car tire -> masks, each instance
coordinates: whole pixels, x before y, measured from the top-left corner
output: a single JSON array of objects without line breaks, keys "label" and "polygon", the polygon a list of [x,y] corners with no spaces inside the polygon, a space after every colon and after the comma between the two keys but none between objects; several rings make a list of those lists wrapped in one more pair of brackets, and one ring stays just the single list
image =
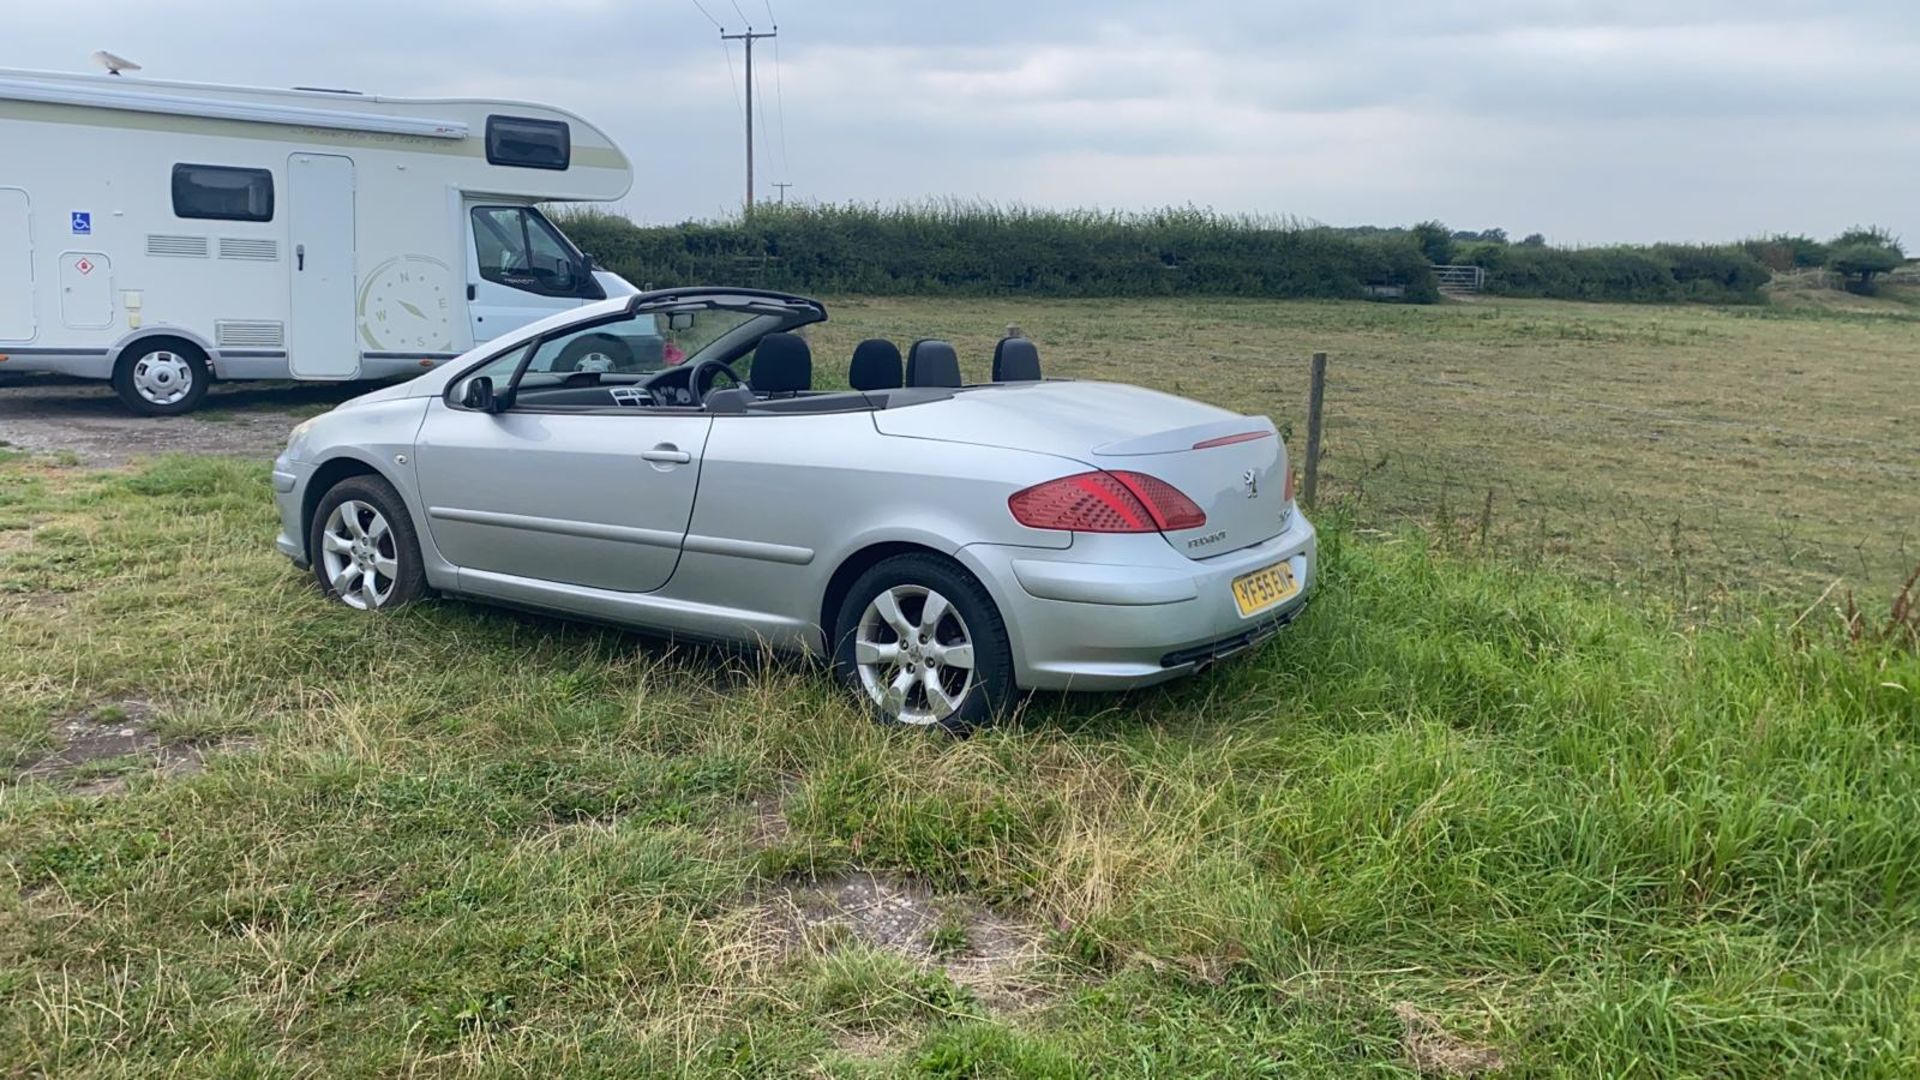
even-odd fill
[{"label": "car tire", "polygon": [[1003,619],[983,586],[957,563],[935,555],[908,554],[885,559],[862,573],[848,590],[835,621],[833,663],[836,675],[870,708],[879,721],[890,726],[936,727],[959,736],[998,718],[1016,695],[1010,646]]},{"label": "car tire", "polygon": [[141,415],[166,416],[183,414],[196,408],[206,396],[211,377],[205,355],[195,347],[179,341],[165,340],[131,345],[116,361],[111,381],[116,394],[129,409]]},{"label": "car tire", "polygon": [[577,339],[566,346],[556,360],[553,371],[623,371],[633,367],[632,349],[623,339],[605,334],[591,334]]},{"label": "car tire", "polygon": [[362,475],[347,478],[328,490],[317,504],[309,528],[308,548],[315,580],[325,595],[357,610],[386,611],[412,602],[424,595],[426,588],[422,558],[413,522],[399,493],[386,481],[378,476]]}]

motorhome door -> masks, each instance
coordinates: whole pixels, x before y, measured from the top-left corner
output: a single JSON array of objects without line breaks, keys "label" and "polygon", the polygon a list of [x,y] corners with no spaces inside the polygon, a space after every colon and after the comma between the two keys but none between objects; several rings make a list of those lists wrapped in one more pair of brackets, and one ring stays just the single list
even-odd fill
[{"label": "motorhome door", "polygon": [[356,330],[355,171],[352,159],[336,155],[297,153],[288,157],[288,204],[289,242],[292,255],[288,344],[291,373],[301,379],[348,379],[359,375],[360,359]]},{"label": "motorhome door", "polygon": [[30,206],[27,192],[18,188],[0,188],[0,341],[30,341],[36,334],[30,226]]}]

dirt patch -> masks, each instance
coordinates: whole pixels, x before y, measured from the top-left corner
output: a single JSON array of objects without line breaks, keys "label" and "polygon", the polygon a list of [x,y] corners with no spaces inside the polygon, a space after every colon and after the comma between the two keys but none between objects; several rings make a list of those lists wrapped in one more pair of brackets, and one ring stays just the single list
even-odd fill
[{"label": "dirt patch", "polygon": [[1504,1058],[1492,1047],[1463,1040],[1447,1032],[1438,1020],[1409,1002],[1398,1002],[1393,1007],[1394,1014],[1403,1022],[1402,1049],[1413,1068],[1423,1075],[1454,1078],[1475,1076],[1504,1069]]},{"label": "dirt patch", "polygon": [[129,775],[150,769],[165,777],[192,776],[204,771],[206,753],[218,746],[234,748],[235,742],[164,742],[154,731],[154,707],[142,699],[126,699],[56,723],[53,730],[62,745],[18,771],[17,780],[39,779],[62,784],[77,794],[100,795],[118,793],[126,788]]},{"label": "dirt patch", "polygon": [[284,447],[290,429],[300,420],[373,388],[371,384],[215,383],[198,411],[180,417],[152,418],[131,414],[104,382],[37,376],[0,377],[0,443],[14,449],[38,453],[70,452],[83,466],[116,467],[134,458],[165,453],[219,454],[270,460]]},{"label": "dirt patch", "polygon": [[899,1048],[901,1041],[896,1032],[872,1031],[853,1029],[838,1031],[833,1036],[834,1048],[843,1056],[864,1062],[875,1062],[893,1055]]},{"label": "dirt patch", "polygon": [[1027,1009],[1048,989],[1036,976],[1043,934],[1038,927],[1004,918],[970,899],[938,895],[913,882],[859,870],[809,884],[785,887],[767,899],[763,911],[780,936],[783,949],[826,948],[849,937],[873,947],[893,951],[926,968],[940,970],[957,985],[968,988],[983,1005],[1000,1012]]}]

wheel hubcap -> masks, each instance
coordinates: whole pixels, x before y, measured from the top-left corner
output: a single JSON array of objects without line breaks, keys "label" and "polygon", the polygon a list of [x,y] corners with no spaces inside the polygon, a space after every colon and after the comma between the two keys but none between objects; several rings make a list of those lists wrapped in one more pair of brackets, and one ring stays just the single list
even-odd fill
[{"label": "wheel hubcap", "polygon": [[923,586],[899,585],[881,592],[866,607],[855,633],[855,662],[862,687],[887,716],[899,722],[917,725],[933,724],[951,716],[974,689],[974,654],[969,629],[952,604],[942,595]]},{"label": "wheel hubcap", "polygon": [[160,350],[145,355],[136,360],[133,369],[133,385],[140,397],[152,404],[162,406],[174,404],[185,398],[192,389],[194,375],[191,365],[182,357],[170,351]]},{"label": "wheel hubcap", "polygon": [[323,525],[321,558],[328,582],[340,599],[351,607],[368,611],[381,606],[391,598],[396,584],[398,569],[397,551],[389,524],[382,514],[370,504],[348,499],[335,507]]},{"label": "wheel hubcap", "polygon": [[605,373],[613,371],[615,367],[612,357],[604,353],[594,352],[582,356],[575,366],[576,371]]}]

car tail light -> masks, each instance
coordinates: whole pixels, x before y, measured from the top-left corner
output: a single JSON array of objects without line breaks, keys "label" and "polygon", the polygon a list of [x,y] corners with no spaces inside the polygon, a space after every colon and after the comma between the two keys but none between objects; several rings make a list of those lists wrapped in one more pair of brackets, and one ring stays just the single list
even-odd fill
[{"label": "car tail light", "polygon": [[1127,470],[1085,472],[1054,480],[1022,490],[1009,498],[1009,507],[1016,520],[1030,528],[1110,533],[1130,533],[1185,530],[1202,526],[1206,520],[1204,512],[1177,488],[1151,476]]},{"label": "car tail light", "polygon": [[1296,479],[1293,469],[1289,465],[1285,478],[1283,490],[1283,502],[1291,504],[1294,500]]}]

